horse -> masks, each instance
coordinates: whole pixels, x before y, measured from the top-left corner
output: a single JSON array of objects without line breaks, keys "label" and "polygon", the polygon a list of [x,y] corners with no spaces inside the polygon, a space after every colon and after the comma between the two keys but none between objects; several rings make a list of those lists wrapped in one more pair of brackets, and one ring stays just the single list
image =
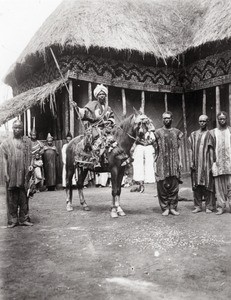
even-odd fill
[{"label": "horse", "polygon": [[[72,200],[73,195],[72,180],[76,167],[78,176],[77,181],[77,186],[79,197],[83,210],[88,211],[90,210],[84,197],[83,190],[83,186],[88,170],[92,170],[92,168],[84,167],[75,164],[75,156],[76,150],[84,139],[84,135],[80,135],[71,140],[67,147],[66,154],[66,199],[67,211],[73,211]],[[152,124],[152,121],[144,114],[142,119],[140,114],[136,112],[126,118],[113,128],[111,133],[114,137],[118,144],[129,157],[130,155],[130,151],[137,137],[141,134],[144,134],[148,130],[146,125],[147,123]],[[114,218],[126,215],[120,204],[121,185],[125,170],[125,166],[122,166],[122,162],[120,158],[115,155],[113,151],[107,153],[108,164],[100,169],[97,169],[97,172],[111,172],[112,196],[111,218]]]}]

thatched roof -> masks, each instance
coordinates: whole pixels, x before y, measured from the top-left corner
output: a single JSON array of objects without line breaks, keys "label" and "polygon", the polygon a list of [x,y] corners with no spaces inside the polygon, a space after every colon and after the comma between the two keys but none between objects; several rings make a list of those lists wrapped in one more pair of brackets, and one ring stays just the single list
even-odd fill
[{"label": "thatched roof", "polygon": [[231,36],[231,0],[211,0],[207,2],[203,15],[203,19],[198,30],[195,32],[192,46],[195,47],[199,46],[208,42],[219,41],[230,38]]},{"label": "thatched roof", "polygon": [[0,114],[0,125],[1,125],[7,121],[21,114],[29,108],[34,105],[39,104],[42,106],[47,99],[49,99],[51,103],[53,103],[55,98],[55,92],[64,85],[64,83],[63,79],[59,79],[50,83],[48,83],[43,86],[32,89],[6,101],[1,105]]},{"label": "thatched roof", "polygon": [[[80,47],[88,51],[93,48],[108,50],[131,52],[136,52],[142,55],[149,54],[162,59],[174,56],[184,51],[189,47],[193,46],[194,35],[200,28],[207,10],[208,5],[212,1],[214,3],[221,0],[130,0],[64,0],[44,23],[31,40],[18,59],[8,72],[5,82],[9,83],[17,65],[24,64],[33,65],[33,56],[37,58],[40,57],[42,61],[46,61],[46,50],[50,47],[56,47],[60,49],[76,48]],[[230,0],[222,0],[225,2]]]}]

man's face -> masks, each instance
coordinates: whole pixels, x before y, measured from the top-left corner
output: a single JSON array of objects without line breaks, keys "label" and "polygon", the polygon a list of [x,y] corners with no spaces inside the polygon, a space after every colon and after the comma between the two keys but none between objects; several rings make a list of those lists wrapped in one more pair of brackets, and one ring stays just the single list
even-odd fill
[{"label": "man's face", "polygon": [[218,118],[218,122],[221,127],[222,127],[226,126],[227,120],[227,119],[225,115],[220,115]]},{"label": "man's face", "polygon": [[15,138],[20,138],[23,134],[23,127],[19,125],[14,125],[13,128],[13,134]]},{"label": "man's face", "polygon": [[104,105],[106,100],[106,95],[102,90],[97,96],[97,98],[100,104]]},{"label": "man's face", "polygon": [[31,139],[34,140],[36,140],[36,133],[32,133],[31,135]]},{"label": "man's face", "polygon": [[169,114],[164,114],[163,117],[163,123],[166,127],[170,127],[172,123],[172,116]]},{"label": "man's face", "polygon": [[201,129],[205,129],[207,127],[207,123],[208,119],[205,117],[200,117],[199,120],[199,125]]},{"label": "man's face", "polygon": [[53,143],[53,139],[48,139],[47,142],[50,147]]}]

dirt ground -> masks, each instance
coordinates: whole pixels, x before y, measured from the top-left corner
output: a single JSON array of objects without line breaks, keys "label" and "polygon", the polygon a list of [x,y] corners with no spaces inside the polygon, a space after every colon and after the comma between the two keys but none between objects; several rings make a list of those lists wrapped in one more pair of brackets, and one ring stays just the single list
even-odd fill
[{"label": "dirt ground", "polygon": [[195,215],[191,213],[193,206],[189,179],[185,179],[180,192],[181,196],[187,199],[179,202],[180,217],[171,216],[163,217],[160,210],[154,184],[147,185],[144,194],[130,192],[130,188],[122,188],[122,205],[128,216],[115,219],[110,219],[111,188],[88,188],[84,190],[86,199],[91,208],[91,212],[85,212],[80,208],[77,191],[74,191],[74,212],[65,212],[65,192],[61,190],[52,192],[41,192],[35,195],[30,201],[30,212],[31,218],[34,223],[33,227],[17,227],[13,229],[5,229],[6,219],[4,192],[4,188],[0,188],[0,238],[1,242],[0,253],[0,284],[1,288],[0,299],[76,299],[113,300],[126,299],[166,299],[170,300],[177,299],[197,300],[206,299],[231,299],[231,214],[227,213],[220,216],[203,212]]}]

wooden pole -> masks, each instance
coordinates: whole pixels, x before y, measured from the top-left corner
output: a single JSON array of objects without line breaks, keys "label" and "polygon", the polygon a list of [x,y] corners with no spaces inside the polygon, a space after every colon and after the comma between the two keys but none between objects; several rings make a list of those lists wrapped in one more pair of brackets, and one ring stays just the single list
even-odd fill
[{"label": "wooden pole", "polygon": [[206,115],[206,91],[204,88],[203,93],[203,101],[202,110],[202,114]]},{"label": "wooden pole", "polygon": [[72,79],[69,83],[69,101],[70,117],[70,132],[74,138],[74,109],[72,105],[73,99],[73,84]]},{"label": "wooden pole", "polygon": [[231,125],[231,84],[229,84],[229,121]]},{"label": "wooden pole", "polygon": [[145,92],[143,91],[141,91],[141,105],[140,110],[143,114],[144,113],[145,107]]},{"label": "wooden pole", "polygon": [[70,130],[70,124],[69,119],[70,121],[69,115],[70,111],[69,106],[70,108],[69,99],[69,94],[67,93],[65,93],[65,99],[63,107],[64,105],[64,131],[65,139],[67,134]]},{"label": "wooden pole", "polygon": [[187,128],[186,115],[185,98],[185,94],[182,94],[182,103],[183,119],[184,136],[184,150],[185,166],[185,171],[188,171],[189,169],[189,159],[187,143]]},{"label": "wooden pole", "polygon": [[122,102],[123,114],[124,119],[125,118],[127,113],[126,110],[126,98],[125,89],[123,89],[121,90],[122,96]]},{"label": "wooden pole", "polygon": [[27,129],[28,137],[31,131],[31,112],[29,108],[26,112],[27,114]]},{"label": "wooden pole", "polygon": [[[27,118],[27,114],[25,110],[23,114],[24,124],[23,123],[24,127],[24,136],[28,135],[27,134],[27,124],[26,120]],[[28,133],[29,135],[29,132]]]},{"label": "wooden pole", "polygon": [[168,101],[167,103],[168,96],[166,92],[164,95],[165,111],[168,111]]},{"label": "wooden pole", "polygon": [[88,100],[91,101],[92,101],[92,84],[90,81],[88,84]]},{"label": "wooden pole", "polygon": [[[216,115],[217,117],[217,115],[220,111],[220,90],[219,86],[216,86]],[[218,126],[218,122],[216,117],[216,125]]]}]

